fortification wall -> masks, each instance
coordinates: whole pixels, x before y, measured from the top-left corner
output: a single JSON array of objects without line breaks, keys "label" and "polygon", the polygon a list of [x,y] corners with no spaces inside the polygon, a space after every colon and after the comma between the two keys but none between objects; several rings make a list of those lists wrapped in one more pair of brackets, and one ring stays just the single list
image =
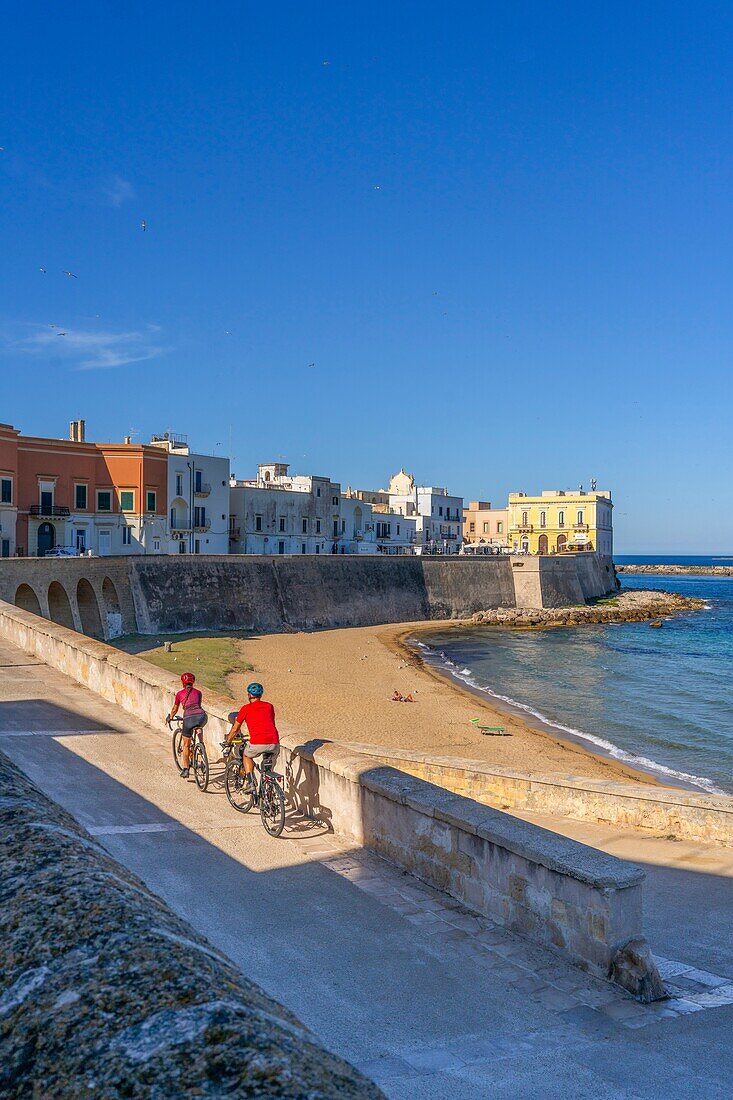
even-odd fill
[{"label": "fortification wall", "polygon": [[288,557],[234,556],[188,556],[45,559],[16,559],[0,562],[0,598],[92,637],[110,639],[123,634],[228,629],[274,632],[286,628],[313,629],[469,617],[476,612],[496,608],[564,606],[598,596],[616,586],[612,564],[591,553],[557,558],[466,558],[319,556]]}]

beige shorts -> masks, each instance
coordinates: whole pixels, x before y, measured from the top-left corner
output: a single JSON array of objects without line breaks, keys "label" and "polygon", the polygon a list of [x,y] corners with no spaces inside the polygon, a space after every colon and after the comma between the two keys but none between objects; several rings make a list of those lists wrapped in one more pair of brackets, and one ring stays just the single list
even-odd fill
[{"label": "beige shorts", "polygon": [[273,753],[273,763],[279,754],[280,748],[279,744],[254,744],[249,743],[244,750],[244,755],[249,758],[253,759],[268,753]]}]

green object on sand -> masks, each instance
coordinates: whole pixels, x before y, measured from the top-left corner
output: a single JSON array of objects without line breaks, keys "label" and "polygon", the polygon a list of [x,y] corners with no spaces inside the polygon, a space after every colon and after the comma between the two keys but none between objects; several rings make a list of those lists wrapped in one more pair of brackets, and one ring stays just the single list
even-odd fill
[{"label": "green object on sand", "polygon": [[480,724],[481,719],[477,717],[470,720],[471,724],[475,726],[480,733],[484,735],[497,735],[512,736],[506,731],[505,727],[493,727],[485,726]]}]

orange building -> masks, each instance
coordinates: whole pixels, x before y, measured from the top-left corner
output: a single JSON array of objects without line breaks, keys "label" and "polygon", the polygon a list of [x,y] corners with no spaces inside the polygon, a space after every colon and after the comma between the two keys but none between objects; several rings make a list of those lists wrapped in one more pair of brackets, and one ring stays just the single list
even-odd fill
[{"label": "orange building", "polygon": [[112,444],[86,443],[84,421],[71,422],[69,440],[25,436],[9,425],[0,425],[0,534],[3,555],[43,555],[53,548],[64,546],[101,555],[158,553],[165,552],[168,535],[167,512],[167,456],[155,447],[130,443]]},{"label": "orange building", "polygon": [[463,541],[467,544],[485,545],[494,548],[506,548],[508,544],[508,509],[492,508],[491,503],[487,501],[471,501],[463,510]]}]

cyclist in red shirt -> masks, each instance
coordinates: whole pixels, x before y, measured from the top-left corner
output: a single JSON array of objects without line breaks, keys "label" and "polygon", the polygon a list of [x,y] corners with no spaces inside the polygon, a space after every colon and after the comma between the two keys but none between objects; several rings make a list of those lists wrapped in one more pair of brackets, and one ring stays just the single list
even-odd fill
[{"label": "cyclist in red shirt", "polygon": [[254,759],[268,753],[273,753],[273,763],[280,751],[279,734],[275,724],[275,712],[272,704],[261,699],[265,689],[260,683],[254,682],[247,686],[248,703],[242,706],[236,716],[226,740],[230,744],[239,733],[243,723],[246,725],[249,736],[249,744],[244,748],[243,759],[244,772],[250,784],[254,766]]}]

